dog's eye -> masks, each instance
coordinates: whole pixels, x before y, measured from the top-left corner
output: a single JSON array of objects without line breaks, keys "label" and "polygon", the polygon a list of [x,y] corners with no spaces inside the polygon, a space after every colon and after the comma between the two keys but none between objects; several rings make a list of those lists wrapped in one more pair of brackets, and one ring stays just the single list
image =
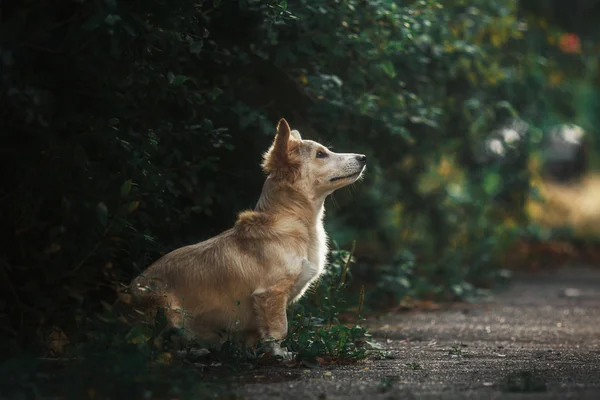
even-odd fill
[{"label": "dog's eye", "polygon": [[328,154],[324,152],[319,150],[316,154],[316,158],[327,158],[328,156]]}]

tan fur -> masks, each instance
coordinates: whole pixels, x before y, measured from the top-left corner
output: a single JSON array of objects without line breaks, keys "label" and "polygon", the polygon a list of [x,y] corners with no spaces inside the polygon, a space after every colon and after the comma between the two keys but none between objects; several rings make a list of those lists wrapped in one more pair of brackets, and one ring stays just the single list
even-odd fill
[{"label": "tan fur", "polygon": [[[256,339],[284,339],[287,333],[286,306],[300,298],[311,284],[323,273],[327,254],[327,237],[323,227],[324,199],[335,190],[356,181],[363,172],[366,158],[362,155],[333,153],[317,143],[302,139],[298,131],[291,131],[286,121],[282,119],[278,124],[276,137],[270,149],[264,155],[263,169],[268,175],[255,210],[241,212],[233,228],[205,241],[174,250],[157,261],[131,283],[130,290],[139,305],[164,307],[169,320],[174,326],[183,327],[189,336],[213,342],[220,342],[237,333],[250,342]],[[317,151],[325,152],[328,157],[317,157]]]}]

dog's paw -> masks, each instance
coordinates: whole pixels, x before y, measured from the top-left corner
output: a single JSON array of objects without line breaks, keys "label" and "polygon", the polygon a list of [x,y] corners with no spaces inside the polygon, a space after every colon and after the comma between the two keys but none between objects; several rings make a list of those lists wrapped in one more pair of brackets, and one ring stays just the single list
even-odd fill
[{"label": "dog's paw", "polygon": [[266,357],[285,362],[289,362],[294,360],[297,354],[287,350],[287,349],[281,347],[279,343],[275,341],[270,341],[262,344],[257,350],[257,354],[259,354]]},{"label": "dog's paw", "polygon": [[190,348],[186,350],[181,350],[177,352],[177,358],[183,360],[187,360],[191,362],[196,362],[200,360],[209,356],[211,352],[205,348]]},{"label": "dog's paw", "polygon": [[296,354],[292,352],[282,348],[279,344],[273,344],[271,347],[271,353],[274,358],[278,358],[285,362],[290,362],[294,360],[296,355]]}]

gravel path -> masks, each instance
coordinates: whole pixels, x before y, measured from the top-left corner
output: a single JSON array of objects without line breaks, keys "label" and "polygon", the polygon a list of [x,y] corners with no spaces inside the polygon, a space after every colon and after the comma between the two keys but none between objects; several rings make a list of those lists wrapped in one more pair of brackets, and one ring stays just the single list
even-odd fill
[{"label": "gravel path", "polygon": [[313,369],[281,367],[255,370],[246,377],[242,392],[245,399],[281,398],[286,399],[440,399],[484,398],[489,399],[600,399],[600,269],[570,268],[546,274],[538,274],[517,278],[507,290],[479,305],[455,305],[443,310],[391,314],[369,322],[372,334],[392,355],[394,359],[370,360],[351,366],[335,366]]}]

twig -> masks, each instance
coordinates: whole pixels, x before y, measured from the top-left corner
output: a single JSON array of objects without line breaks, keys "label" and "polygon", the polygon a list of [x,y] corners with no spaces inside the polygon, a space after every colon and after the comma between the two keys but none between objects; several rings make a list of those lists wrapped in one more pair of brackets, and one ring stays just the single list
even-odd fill
[{"label": "twig", "polygon": [[100,239],[94,246],[86,256],[79,262],[77,266],[64,276],[69,276],[73,274],[80,269],[83,265],[97,250],[100,246],[104,240],[113,223],[113,221],[111,221],[105,229]]},{"label": "twig", "polygon": [[37,311],[36,309],[23,303],[20,298],[20,297],[14,288],[9,276],[4,269],[2,269],[5,280],[10,291],[13,295],[17,304],[20,308],[21,313],[20,314],[20,324],[22,328],[24,321],[24,314],[23,309],[36,313]]},{"label": "twig", "polygon": [[352,246],[349,256],[345,263],[342,271],[342,275],[340,281],[340,288],[345,282],[346,278],[348,269],[349,269],[349,265],[351,261],[354,254],[356,245],[356,241],[354,239]]}]

